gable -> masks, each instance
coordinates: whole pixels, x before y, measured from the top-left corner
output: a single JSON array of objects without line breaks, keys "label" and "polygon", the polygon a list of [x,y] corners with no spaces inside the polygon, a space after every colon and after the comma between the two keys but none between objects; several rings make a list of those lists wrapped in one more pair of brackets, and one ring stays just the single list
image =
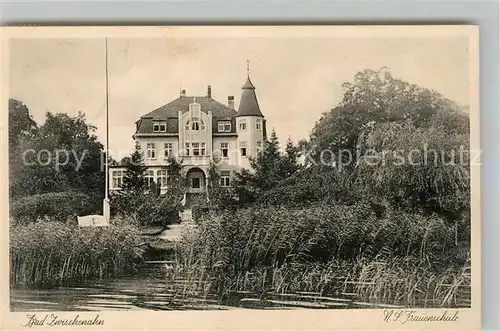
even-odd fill
[{"label": "gable", "polygon": [[[189,111],[189,104],[193,103],[193,101],[200,104],[202,112],[207,113],[210,111],[212,112],[212,128],[213,132],[217,132],[217,121],[220,119],[229,119],[233,122],[236,115],[236,111],[221,103],[213,99],[206,97],[193,97],[185,96],[179,98],[144,115],[137,121],[136,133],[153,133],[153,122],[156,120],[167,120],[167,133],[173,134],[178,133],[179,110],[184,113]],[[235,131],[235,124],[232,124],[232,132]]]}]

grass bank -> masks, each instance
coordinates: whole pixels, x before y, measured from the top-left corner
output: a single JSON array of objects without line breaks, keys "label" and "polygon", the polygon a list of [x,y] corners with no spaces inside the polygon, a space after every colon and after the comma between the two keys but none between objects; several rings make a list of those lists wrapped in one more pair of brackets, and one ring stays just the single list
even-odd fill
[{"label": "grass bank", "polygon": [[272,207],[264,209],[250,208],[223,215],[219,214],[208,215],[200,224],[197,230],[187,235],[178,247],[175,267],[171,269],[172,277],[184,277],[189,285],[186,291],[203,291],[207,293],[216,293],[223,300],[235,292],[246,291],[264,296],[269,293],[313,292],[323,296],[350,295],[362,301],[422,307],[435,307],[467,305],[471,295],[460,290],[471,283],[468,266],[469,238],[470,231],[468,218],[451,222],[434,215],[411,214],[397,210],[388,210],[382,215],[376,215],[367,204],[348,205],[320,205],[298,209]]},{"label": "grass bank", "polygon": [[108,228],[78,228],[75,224],[69,225],[59,222],[39,222],[27,224],[10,224],[10,246],[11,286],[21,285],[35,286],[64,284],[66,282],[94,277],[106,277],[134,272],[136,262],[140,256],[139,241],[139,232],[136,227],[115,220]]}]

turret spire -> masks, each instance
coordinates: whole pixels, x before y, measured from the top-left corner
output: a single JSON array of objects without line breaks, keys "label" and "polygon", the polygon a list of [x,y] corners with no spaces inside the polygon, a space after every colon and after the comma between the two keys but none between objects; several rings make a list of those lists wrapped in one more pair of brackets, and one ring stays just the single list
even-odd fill
[{"label": "turret spire", "polygon": [[247,60],[247,79],[245,83],[242,88],[242,93],[238,111],[237,116],[256,116],[263,117],[263,116],[260,110],[255,92],[255,87],[252,83],[249,76],[250,69],[249,64],[250,60]]},{"label": "turret spire", "polygon": [[246,67],[247,74],[247,78],[246,82],[242,88],[245,89],[255,89],[255,88],[250,79],[250,62],[251,61],[247,60],[247,69]]}]

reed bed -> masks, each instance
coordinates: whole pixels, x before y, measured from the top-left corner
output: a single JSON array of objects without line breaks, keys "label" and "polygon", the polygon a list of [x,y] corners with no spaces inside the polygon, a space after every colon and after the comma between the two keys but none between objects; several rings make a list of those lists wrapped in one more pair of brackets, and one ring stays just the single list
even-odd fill
[{"label": "reed bed", "polygon": [[187,286],[190,290],[217,294],[222,301],[233,293],[242,291],[256,294],[311,292],[323,296],[349,296],[365,302],[387,303],[412,307],[447,307],[470,301],[470,294],[460,290],[470,282],[470,276],[467,272],[469,246],[468,219],[450,222],[433,215],[411,214],[393,209],[378,217],[364,204],[351,205],[321,205],[299,209],[289,209],[274,207],[264,209],[252,208],[237,211],[231,214],[209,214],[200,224],[197,230],[187,235],[177,248],[174,266],[171,270],[172,277],[188,277]]},{"label": "reed bed", "polygon": [[133,272],[140,253],[138,246],[139,233],[136,227],[115,220],[108,228],[79,228],[75,225],[70,226],[60,222],[38,222],[25,225],[19,224],[10,226],[10,243],[11,285],[25,285],[29,286],[58,285],[71,281],[85,279],[91,277],[106,277]]}]

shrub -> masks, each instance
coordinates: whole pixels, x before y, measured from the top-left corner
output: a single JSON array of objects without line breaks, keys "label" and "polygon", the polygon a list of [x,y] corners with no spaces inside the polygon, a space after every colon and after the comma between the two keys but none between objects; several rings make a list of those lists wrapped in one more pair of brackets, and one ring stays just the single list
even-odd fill
[{"label": "shrub", "polygon": [[257,202],[266,205],[300,207],[307,206],[313,203],[323,202],[328,203],[336,203],[340,202],[347,204],[357,201],[355,192],[349,187],[348,174],[339,170],[340,169],[326,166],[319,166],[306,169],[282,181],[270,190],[265,191],[257,198]]},{"label": "shrub", "polygon": [[38,219],[47,217],[59,221],[66,221],[69,217],[85,215],[96,213],[100,207],[90,196],[82,193],[71,191],[66,192],[59,192],[40,194],[24,197],[11,202],[10,207],[10,215],[16,222],[27,223],[32,222]]},{"label": "shrub", "polygon": [[164,196],[158,196],[152,192],[146,191],[145,192],[138,194],[131,192],[124,192],[111,196],[111,212],[112,214],[123,218],[136,220],[141,226],[165,226],[179,221],[179,212],[181,207],[179,202]]}]

